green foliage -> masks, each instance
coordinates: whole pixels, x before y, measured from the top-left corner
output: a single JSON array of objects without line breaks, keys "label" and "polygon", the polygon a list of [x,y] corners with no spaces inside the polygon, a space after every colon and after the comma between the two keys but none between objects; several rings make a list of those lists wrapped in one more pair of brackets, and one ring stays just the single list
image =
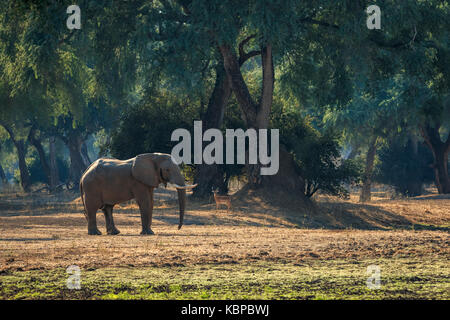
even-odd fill
[{"label": "green foliage", "polygon": [[299,166],[300,174],[306,182],[306,196],[310,197],[319,190],[325,193],[346,198],[348,194],[345,184],[356,182],[359,178],[360,170],[356,161],[343,159],[340,154],[338,141],[339,135],[332,131],[321,133],[311,126],[311,120],[307,118],[303,119],[297,112],[286,112],[273,119],[273,126],[280,128],[280,135],[281,143],[286,146],[287,150],[293,153],[296,160]]},{"label": "green foliage", "polygon": [[[216,46],[227,43],[236,55],[239,43],[252,35],[244,51],[259,50],[262,43],[270,43],[273,47],[277,91],[274,98],[280,110],[286,109],[293,101],[296,110],[279,112],[273,116],[274,127],[282,128],[282,140],[294,154],[308,183],[309,195],[320,189],[333,194],[346,194],[340,187],[346,174],[351,181],[356,171],[353,163],[340,159],[336,131],[343,131],[343,137],[364,147],[373,137],[387,138],[403,130],[429,122],[447,128],[450,120],[449,86],[450,56],[448,31],[450,27],[448,2],[436,1],[376,1],[383,8],[382,30],[368,30],[365,23],[367,2],[348,0],[338,2],[330,0],[315,1],[273,0],[250,1],[224,0],[134,1],[80,0],[77,4],[82,8],[82,29],[69,31],[65,25],[67,2],[4,1],[0,14],[0,120],[10,126],[18,140],[25,140],[31,124],[37,125],[42,132],[65,139],[76,136],[82,140],[100,131],[98,144],[119,158],[131,157],[138,153],[153,151],[169,152],[173,143],[169,141],[172,130],[180,127],[191,128],[193,119],[203,112],[214,83],[216,65],[223,60]],[[252,96],[259,96],[261,78],[259,57],[241,67]],[[239,110],[233,100],[227,107],[225,122],[227,128],[244,127]],[[242,168],[238,166],[223,166],[226,176],[239,175]],[[332,131],[318,132],[310,125],[325,122]],[[300,117],[300,113],[310,115],[307,121]],[[117,129],[112,125],[115,117]]]},{"label": "green foliage", "polygon": [[193,125],[193,120],[196,114],[187,100],[183,102],[166,96],[151,97],[148,101],[129,108],[122,116],[117,128],[112,132],[110,146],[105,146],[115,158],[124,159],[130,158],[142,153],[155,152],[170,153],[173,146],[178,143],[170,141],[173,130],[180,128],[191,129]]},{"label": "green foliage", "polygon": [[376,179],[379,182],[393,186],[397,192],[405,196],[416,196],[421,194],[422,184],[432,182],[434,178],[431,166],[433,159],[432,155],[428,148],[421,144],[417,145],[417,153],[415,153],[413,145],[410,140],[405,144],[401,139],[397,138],[382,147],[378,155],[380,160],[378,165]]}]

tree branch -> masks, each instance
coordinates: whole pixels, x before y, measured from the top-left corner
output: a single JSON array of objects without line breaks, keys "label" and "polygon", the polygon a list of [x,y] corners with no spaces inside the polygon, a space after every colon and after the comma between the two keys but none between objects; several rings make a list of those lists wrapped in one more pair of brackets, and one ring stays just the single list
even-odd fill
[{"label": "tree branch", "polygon": [[449,150],[450,148],[450,131],[449,133],[445,142],[444,141],[445,150]]},{"label": "tree branch", "polygon": [[187,16],[191,15],[191,12],[188,6],[189,4],[185,1],[179,0],[175,1],[181,6],[184,12]]},{"label": "tree branch", "polygon": [[326,27],[333,28],[337,30],[339,29],[339,26],[337,25],[332,24],[318,20],[310,18],[311,17],[305,17],[307,18],[300,19],[299,22],[301,23],[305,23],[318,25]]},{"label": "tree branch", "polygon": [[239,43],[238,47],[239,53],[239,57],[238,61],[240,66],[242,66],[246,61],[252,57],[260,54],[260,51],[258,50],[254,50],[247,53],[245,52],[244,47],[250,40],[256,37],[256,34],[253,34],[247,37]]},{"label": "tree branch", "polygon": [[239,60],[239,65],[241,66],[249,59],[253,57],[261,54],[261,51],[257,50],[254,50],[249,52],[244,54],[245,55],[240,55]]},{"label": "tree branch", "polygon": [[[417,31],[415,27],[414,32],[412,39],[404,42],[402,41],[397,41],[389,42],[383,41],[372,36],[368,40],[374,43],[379,47],[395,49],[405,47],[412,44],[415,40],[417,33]],[[301,19],[298,22],[303,23],[317,25],[336,30],[340,29],[340,25],[333,24],[308,17]],[[423,41],[422,44],[426,47],[437,47],[434,43],[430,41]]]},{"label": "tree branch", "polygon": [[225,71],[230,80],[233,91],[244,115],[247,124],[256,125],[257,105],[253,100],[251,96],[247,86],[243,78],[238,60],[228,45],[223,44],[219,46],[219,49],[223,58]]},{"label": "tree branch", "polygon": [[252,34],[244,39],[244,40],[240,42],[238,46],[239,50],[239,55],[241,56],[245,56],[244,47],[251,39],[255,38],[256,34]]},{"label": "tree branch", "polygon": [[372,42],[378,46],[384,48],[398,49],[399,48],[406,47],[409,43],[410,45],[411,41],[403,42],[399,41],[393,42],[386,42],[381,40],[374,37],[370,37],[368,40]]},{"label": "tree branch", "polygon": [[438,148],[443,145],[444,145],[445,147],[448,142],[450,146],[450,134],[445,143],[442,142],[440,138],[438,129],[439,127],[435,128],[431,127],[428,123],[424,125],[419,125],[419,128],[422,135],[426,143],[432,150],[436,148]]},{"label": "tree branch", "polygon": [[15,135],[11,127],[8,126],[5,122],[1,121],[0,120],[0,125],[4,127],[4,128],[8,133],[9,134],[12,141],[14,145],[17,145],[17,142],[15,138]]},{"label": "tree branch", "polygon": [[319,185],[315,186],[313,190],[310,194],[310,198],[311,197],[319,190],[319,186],[317,186]]}]

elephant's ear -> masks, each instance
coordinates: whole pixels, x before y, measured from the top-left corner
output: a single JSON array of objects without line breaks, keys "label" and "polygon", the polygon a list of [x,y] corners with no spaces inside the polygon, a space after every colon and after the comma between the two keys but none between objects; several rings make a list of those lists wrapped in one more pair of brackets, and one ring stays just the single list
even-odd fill
[{"label": "elephant's ear", "polygon": [[154,187],[158,187],[159,183],[160,183],[159,178],[159,172],[157,167],[150,154],[137,155],[133,162],[132,169],[132,174],[134,178],[148,186]]}]

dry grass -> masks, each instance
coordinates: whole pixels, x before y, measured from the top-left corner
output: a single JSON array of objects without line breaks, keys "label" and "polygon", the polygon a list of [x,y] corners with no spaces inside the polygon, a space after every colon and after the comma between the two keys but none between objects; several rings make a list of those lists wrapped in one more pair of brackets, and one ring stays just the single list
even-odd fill
[{"label": "dry grass", "polygon": [[[24,195],[3,196],[0,201],[0,270],[11,269],[55,268],[75,264],[86,267],[92,266],[155,265],[184,265],[208,263],[238,263],[261,260],[299,263],[308,259],[352,259],[401,256],[423,257],[449,254],[449,224],[450,200],[429,198],[410,200],[377,201],[369,205],[362,205],[352,201],[320,200],[319,211],[312,215],[287,212],[270,206],[258,199],[253,199],[257,205],[252,207],[236,208],[230,214],[224,210],[216,211],[213,204],[189,203],[185,226],[180,231],[175,227],[178,219],[176,203],[160,199],[155,207],[153,228],[157,236],[150,237],[140,236],[140,218],[138,209],[134,203],[116,207],[115,220],[121,234],[117,236],[87,236],[86,223],[79,198],[72,194],[55,196],[43,195],[29,197]],[[329,224],[342,230],[311,228],[321,223],[325,227]],[[98,213],[99,229],[105,231],[103,215]]]},{"label": "dry grass", "polygon": [[[250,265],[257,265],[316,266],[321,270],[333,261],[347,262],[350,268],[354,262],[382,260],[386,263],[390,259],[398,265],[404,265],[403,261],[433,261],[444,266],[442,281],[447,284],[450,272],[446,262],[450,256],[449,244],[450,200],[433,195],[407,200],[390,200],[377,198],[372,203],[363,205],[356,202],[355,198],[345,201],[319,196],[311,212],[303,208],[280,209],[255,196],[246,201],[238,200],[233,203],[234,211],[229,213],[224,210],[216,211],[213,202],[201,203],[189,201],[184,228],[177,230],[178,215],[176,202],[170,191],[158,194],[154,212],[153,228],[156,236],[140,236],[140,216],[137,206],[132,202],[115,208],[115,223],[122,234],[115,236],[88,236],[86,223],[78,194],[67,193],[53,195],[35,194],[31,195],[19,194],[0,195],[0,275],[14,274],[12,280],[18,277],[17,272],[24,272],[60,270],[74,264],[85,270],[124,267],[139,270],[150,267],[171,268],[230,265],[239,270]],[[103,215],[98,213],[99,229],[106,234]],[[418,269],[419,275],[421,268],[432,268],[422,263]]]}]

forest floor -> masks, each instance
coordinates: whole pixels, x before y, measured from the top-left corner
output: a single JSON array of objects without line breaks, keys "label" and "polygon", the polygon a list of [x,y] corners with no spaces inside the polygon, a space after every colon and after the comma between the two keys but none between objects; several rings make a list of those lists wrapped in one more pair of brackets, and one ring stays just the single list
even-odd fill
[{"label": "forest floor", "polygon": [[[289,210],[273,206],[255,196],[233,202],[233,211],[216,210],[214,203],[188,201],[185,224],[181,230],[177,230],[178,218],[176,196],[170,189],[157,192],[152,226],[155,236],[140,236],[140,215],[134,201],[115,207],[115,223],[121,233],[116,236],[106,235],[103,215],[98,212],[98,224],[103,236],[88,236],[86,223],[78,193],[63,192],[56,195],[11,193],[0,194],[0,299],[353,299],[450,299],[450,196],[440,196],[432,193],[416,198],[391,200],[381,192],[375,192],[371,204],[359,204],[354,194],[348,201],[319,195],[314,201],[312,211],[300,208]],[[66,283],[70,276],[66,269],[73,264],[80,268],[81,289],[68,289]],[[381,288],[368,289],[367,282],[371,275],[369,265],[380,269]]]}]

